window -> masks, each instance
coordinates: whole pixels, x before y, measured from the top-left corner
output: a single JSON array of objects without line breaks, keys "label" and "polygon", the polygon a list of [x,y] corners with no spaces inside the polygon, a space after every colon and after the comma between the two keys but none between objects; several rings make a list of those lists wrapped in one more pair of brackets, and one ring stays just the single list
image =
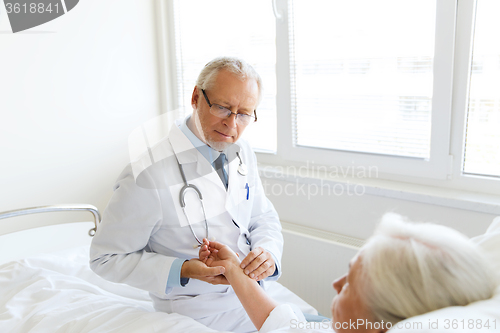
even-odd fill
[{"label": "window", "polygon": [[453,64],[456,11],[456,1],[416,0],[363,0],[341,1],[315,0],[310,1],[291,0],[277,2],[279,11],[286,14],[287,20],[277,21],[278,74],[278,155],[286,161],[307,162],[323,165],[376,167],[381,174],[414,176],[436,179],[447,179],[450,169],[449,147],[453,81]]},{"label": "window", "polygon": [[[275,18],[273,14],[271,3],[267,0],[242,1],[226,0],[213,1],[197,0],[174,0],[173,5],[175,23],[176,75],[175,79],[177,94],[177,106],[184,109],[185,114],[191,113],[190,100],[198,74],[207,62],[218,56],[235,56],[243,58],[253,66],[262,77],[264,84],[264,92],[261,103],[257,109],[258,121],[250,127],[244,133],[256,150],[275,152],[276,148],[276,47]],[[268,133],[264,137],[258,133]]]},{"label": "window", "polygon": [[293,27],[293,33],[289,37],[291,41],[292,97],[295,115],[294,130],[296,134],[294,144],[299,146],[412,157],[426,159],[430,158],[430,141],[435,31],[436,0],[415,0],[411,1],[389,0],[379,1],[367,0],[347,1],[313,0],[307,1],[297,0],[290,3],[289,18]]}]

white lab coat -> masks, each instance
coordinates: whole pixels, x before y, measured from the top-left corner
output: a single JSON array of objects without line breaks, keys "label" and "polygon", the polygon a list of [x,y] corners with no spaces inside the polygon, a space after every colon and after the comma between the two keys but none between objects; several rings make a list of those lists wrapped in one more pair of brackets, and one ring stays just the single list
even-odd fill
[{"label": "white lab coat", "polygon": [[[177,162],[182,164],[189,184],[195,184],[202,194],[209,227],[209,236],[228,245],[243,258],[255,247],[262,247],[273,255],[280,273],[283,242],[278,216],[271,202],[266,198],[258,173],[255,155],[245,140],[239,140],[235,146],[248,170],[248,174],[244,177],[237,172],[239,161],[232,148],[228,153],[228,191],[207,159],[192,144],[179,128],[180,122],[175,122],[168,136],[138,160],[128,165],[120,175],[114,188],[114,193],[108,205],[92,242],[90,253],[92,271],[109,280],[130,285],[150,292],[157,310],[184,314],[196,319],[212,316],[241,307],[231,287],[226,285],[213,285],[192,278],[185,287],[166,288],[170,268],[176,258],[188,259],[198,257],[198,248],[193,248],[197,243],[180,208],[179,193],[183,183]],[[199,239],[205,237],[205,228],[198,198],[191,192],[186,193],[186,209],[193,228]],[[270,281],[277,280],[280,276],[268,277]]]}]

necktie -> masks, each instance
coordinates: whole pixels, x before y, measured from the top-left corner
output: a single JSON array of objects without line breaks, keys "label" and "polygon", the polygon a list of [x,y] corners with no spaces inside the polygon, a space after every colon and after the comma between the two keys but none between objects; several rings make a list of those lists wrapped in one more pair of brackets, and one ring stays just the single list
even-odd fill
[{"label": "necktie", "polygon": [[226,173],[224,169],[225,155],[224,153],[221,153],[218,158],[214,161],[214,167],[221,180],[225,186],[225,187],[227,191],[228,186],[227,177]]}]

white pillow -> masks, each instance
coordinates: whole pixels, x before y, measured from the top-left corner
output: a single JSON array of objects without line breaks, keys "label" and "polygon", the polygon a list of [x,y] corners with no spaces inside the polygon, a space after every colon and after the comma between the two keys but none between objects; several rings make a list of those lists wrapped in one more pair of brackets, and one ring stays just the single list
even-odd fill
[{"label": "white pillow", "polygon": [[485,234],[471,239],[471,241],[481,247],[486,254],[490,260],[493,268],[496,272],[500,280],[500,216],[494,219],[492,223],[487,230]]},{"label": "white pillow", "polygon": [[391,329],[389,333],[418,332],[422,333],[461,332],[473,333],[478,332],[500,332],[500,288],[498,288],[494,297],[490,299],[473,303],[466,306],[461,306],[449,307],[438,310],[419,316],[413,317],[404,321],[400,322]]},{"label": "white pillow", "polygon": [[[472,303],[466,306],[458,306],[445,308],[407,319],[394,326],[389,333],[418,332],[422,333],[459,332],[500,332],[500,285],[496,290],[495,296],[490,299]],[[496,272],[500,282],[500,217],[496,217],[488,229],[485,234],[478,236],[470,240],[482,248],[490,260],[493,268]]]}]

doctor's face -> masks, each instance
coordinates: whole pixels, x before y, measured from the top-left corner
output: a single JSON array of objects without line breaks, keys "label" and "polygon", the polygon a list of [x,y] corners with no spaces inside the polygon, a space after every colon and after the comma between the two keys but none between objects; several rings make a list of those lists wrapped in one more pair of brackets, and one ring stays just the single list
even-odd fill
[{"label": "doctor's face", "polygon": [[[237,76],[230,72],[225,70],[220,70],[212,87],[204,90],[211,104],[216,104],[225,107],[234,113],[240,113],[253,115],[258,103],[259,91],[257,81],[253,79],[240,80]],[[235,114],[231,114],[228,118],[220,118],[214,115],[210,111],[210,107],[205,99],[201,90],[195,87],[192,98],[192,103],[198,116],[194,115],[194,119],[197,131],[200,135],[202,140],[215,150],[221,151],[237,141],[243,132],[246,126],[237,123]]]},{"label": "doctor's face", "polygon": [[364,325],[350,325],[353,323],[361,323],[361,321],[375,323],[374,317],[372,312],[365,303],[362,275],[362,266],[359,253],[350,263],[348,273],[333,282],[333,288],[337,291],[338,295],[334,297],[331,307],[333,320],[332,324],[336,332],[384,332],[384,330],[366,330]]}]

